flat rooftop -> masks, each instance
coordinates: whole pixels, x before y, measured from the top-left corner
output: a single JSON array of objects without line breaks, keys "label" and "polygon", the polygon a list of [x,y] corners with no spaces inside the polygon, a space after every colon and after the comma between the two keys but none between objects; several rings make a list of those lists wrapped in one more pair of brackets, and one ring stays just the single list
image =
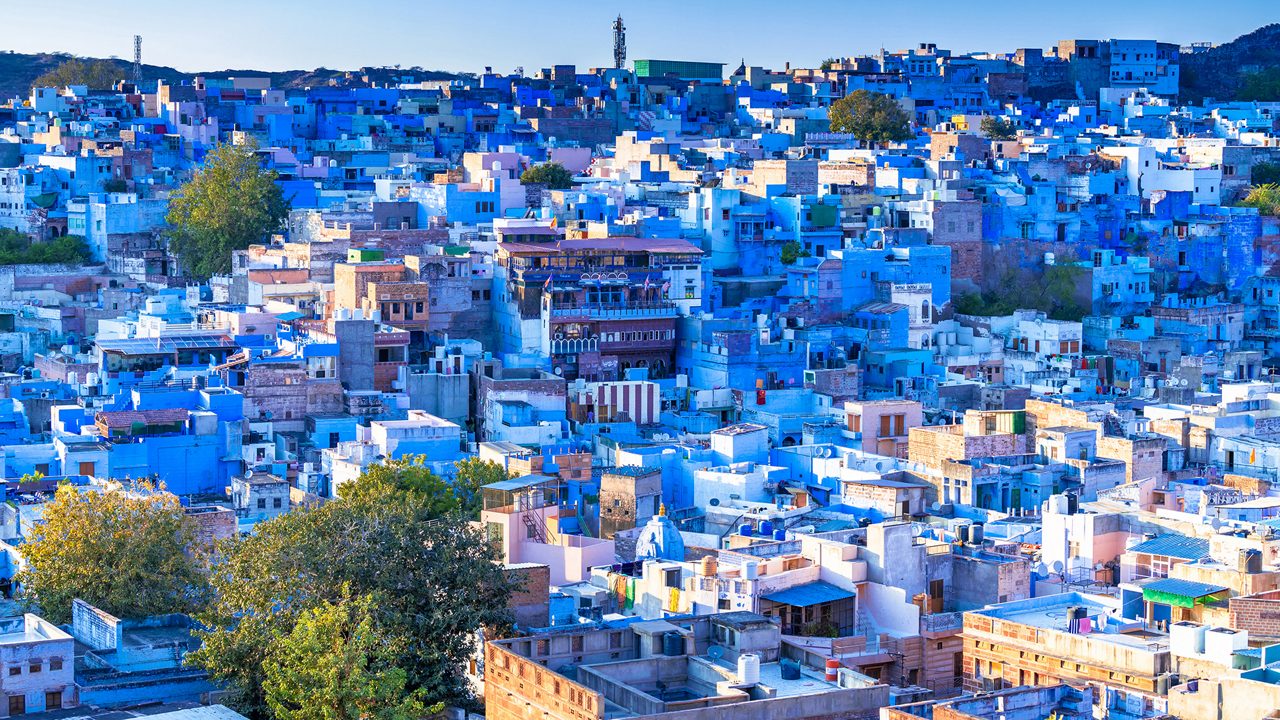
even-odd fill
[{"label": "flat rooftop", "polygon": [[1168,650],[1168,634],[1145,629],[1145,623],[1133,632],[1103,632],[1096,630],[1096,617],[1101,614],[1109,615],[1119,607],[1113,603],[1105,602],[1106,598],[1079,593],[1068,593],[1013,602],[970,612],[973,614],[1063,633],[1068,633],[1068,621],[1067,612],[1069,607],[1085,607],[1089,617],[1095,618],[1095,631],[1080,635],[1096,642],[1104,642],[1147,652],[1159,652]]}]

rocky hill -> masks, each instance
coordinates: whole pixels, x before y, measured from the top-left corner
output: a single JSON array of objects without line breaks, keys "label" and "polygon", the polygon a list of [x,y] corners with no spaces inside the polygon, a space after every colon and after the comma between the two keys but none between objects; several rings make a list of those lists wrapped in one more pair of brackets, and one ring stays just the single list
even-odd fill
[{"label": "rocky hill", "polygon": [[[218,78],[238,76],[271,76],[273,87],[284,88],[313,87],[332,83],[363,85],[372,82],[380,84],[407,77],[415,81],[428,81],[453,79],[460,76],[453,73],[412,68],[365,68],[349,71],[320,68],[312,70],[293,70],[277,72],[266,72],[254,70],[226,70],[191,72],[183,72],[171,67],[143,64],[142,71],[144,86],[152,85],[156,80],[177,83],[199,76]],[[59,53],[24,54],[11,52],[0,52],[0,98],[25,97],[35,79],[69,59],[70,55]],[[132,72],[132,62],[111,57],[108,61],[118,66],[127,78]]]},{"label": "rocky hill", "polygon": [[1182,56],[1180,69],[1183,99],[1196,101],[1208,97],[1224,100],[1235,98],[1240,90],[1243,80],[1248,74],[1261,71],[1280,72],[1280,23],[1266,25],[1234,40],[1206,51]]}]

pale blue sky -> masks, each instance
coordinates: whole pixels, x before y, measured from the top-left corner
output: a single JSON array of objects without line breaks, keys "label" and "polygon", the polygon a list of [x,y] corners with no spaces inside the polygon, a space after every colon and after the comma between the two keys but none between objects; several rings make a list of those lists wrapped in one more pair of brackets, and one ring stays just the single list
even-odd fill
[{"label": "pale blue sky", "polygon": [[809,3],[784,0],[647,0],[638,3],[601,0],[483,0],[476,2],[321,0],[61,0],[38,16],[3,7],[23,0],[0,0],[0,50],[69,52],[79,55],[132,57],[132,35],[144,35],[144,61],[185,70],[353,68],[365,65],[418,65],[431,69],[478,71],[488,64],[505,73],[520,65],[528,72],[557,63],[573,63],[582,67],[611,65],[611,19],[621,11],[628,27],[629,58],[673,58],[737,63],[744,56],[749,64],[781,67],[785,61],[810,66],[831,55],[846,55],[932,42],[959,52],[1048,46],[1060,38],[1149,38],[1182,43],[1197,41],[1225,42],[1265,24],[1280,21],[1280,4],[1273,0],[1213,2],[1175,0],[942,2],[931,0],[829,0]]}]

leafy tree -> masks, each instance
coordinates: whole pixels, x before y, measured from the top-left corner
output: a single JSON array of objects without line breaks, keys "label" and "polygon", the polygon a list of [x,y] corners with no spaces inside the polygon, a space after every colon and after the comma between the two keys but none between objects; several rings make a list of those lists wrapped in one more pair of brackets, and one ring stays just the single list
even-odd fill
[{"label": "leafy tree", "polygon": [[92,89],[109,89],[125,77],[123,70],[115,63],[105,60],[82,60],[73,58],[63,62],[55,68],[37,77],[33,83],[33,87],[49,87],[60,88],[73,85],[85,85]]},{"label": "leafy tree", "polygon": [[292,630],[282,636],[265,668],[264,690],[267,705],[274,717],[285,720],[417,720],[430,712],[438,712],[443,706],[428,710],[420,692],[407,689],[407,673],[396,664],[402,643],[382,631],[376,622],[377,604],[370,595],[323,603],[302,613]]},{"label": "leafy tree", "polygon": [[128,189],[127,181],[121,178],[112,178],[103,182],[103,191],[109,193],[115,193],[126,192]]},{"label": "leafy tree", "polygon": [[443,516],[458,512],[462,504],[452,485],[425,466],[426,456],[408,456],[401,459],[388,461],[369,466],[362,475],[363,482],[355,482],[339,486],[338,493],[341,498],[353,501],[368,501],[374,498],[383,498],[388,487],[423,500],[429,513],[433,516]]},{"label": "leafy tree", "polygon": [[1241,86],[1236,97],[1241,100],[1261,102],[1269,102],[1280,101],[1280,68],[1271,67],[1261,71],[1247,74],[1242,79]]},{"label": "leafy tree", "polygon": [[22,553],[28,564],[16,578],[23,589],[22,601],[56,624],[70,622],[72,600],[78,597],[118,617],[133,618],[199,609],[206,595],[207,583],[194,522],[184,513],[176,497],[143,484],[117,491],[82,491],[64,483],[44,510],[44,520],[23,545]]},{"label": "leafy tree", "polygon": [[478,518],[483,505],[481,491],[483,486],[508,479],[508,474],[505,468],[493,461],[482,460],[477,457],[468,457],[456,463],[457,473],[455,478],[453,494],[458,497],[464,514],[470,517]]},{"label": "leafy tree", "polygon": [[780,260],[785,265],[793,265],[799,258],[810,257],[810,253],[802,248],[799,242],[792,240],[783,244],[780,251]]},{"label": "leafy tree", "polygon": [[1011,140],[1016,138],[1016,129],[1012,121],[1001,117],[993,116],[984,116],[981,121],[980,126],[982,133],[993,140]]},{"label": "leafy tree", "polygon": [[1251,183],[1254,185],[1259,185],[1280,184],[1280,163],[1265,162],[1254,164],[1251,170]]},{"label": "leafy tree", "polygon": [[288,213],[289,205],[276,181],[276,172],[261,167],[254,144],[241,145],[221,144],[210,153],[201,169],[172,196],[166,221],[172,226],[168,233],[171,247],[191,275],[200,278],[230,272],[232,252],[261,241],[271,232],[280,228]]},{"label": "leafy tree", "polygon": [[821,62],[820,69],[822,72],[826,72],[830,71],[833,66],[839,61],[833,57],[828,57]]},{"label": "leafy tree", "polygon": [[[427,704],[465,702],[470,698],[461,670],[472,650],[474,634],[479,628],[504,628],[509,621],[506,608],[511,586],[492,546],[457,513],[441,514],[437,483],[419,471],[377,466],[340,490],[340,498],[312,510],[298,510],[260,524],[255,535],[234,539],[219,548],[221,560],[211,573],[216,600],[197,618],[210,630],[201,632],[202,647],[187,658],[239,693],[241,709],[261,717],[267,713],[273,663],[283,663],[276,651],[308,612],[353,597],[373,596],[372,620],[393,649],[394,667],[404,670],[407,691]],[[368,664],[384,672],[387,658],[374,656]]]},{"label": "leafy tree", "polygon": [[84,264],[92,261],[92,254],[83,237],[74,235],[66,235],[46,241],[33,241],[31,237],[10,229],[0,228],[0,265],[43,264]]},{"label": "leafy tree", "polygon": [[913,136],[910,125],[910,118],[898,101],[889,95],[862,90],[858,90],[834,102],[829,109],[830,128],[834,132],[851,133],[863,141],[875,144],[906,141]]},{"label": "leafy tree", "polygon": [[546,162],[529,167],[521,174],[521,182],[525,184],[541,184],[552,190],[568,189],[574,185],[571,173],[561,164],[557,162]]},{"label": "leafy tree", "polygon": [[1280,185],[1274,184],[1268,184],[1251,187],[1245,199],[1241,202],[1242,206],[1258,208],[1260,213],[1266,215],[1280,215]]}]

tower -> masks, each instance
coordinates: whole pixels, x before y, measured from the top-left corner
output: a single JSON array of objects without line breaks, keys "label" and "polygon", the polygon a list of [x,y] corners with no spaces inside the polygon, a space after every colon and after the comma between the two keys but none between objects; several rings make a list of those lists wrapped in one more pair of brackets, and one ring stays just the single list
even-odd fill
[{"label": "tower", "polygon": [[614,56],[615,68],[621,69],[624,68],[626,60],[626,42],[625,27],[621,15],[618,15],[613,25],[614,37],[614,48],[613,52]]},{"label": "tower", "polygon": [[136,88],[140,91],[140,87],[142,76],[142,35],[134,35],[134,53],[133,76],[133,82]]}]

